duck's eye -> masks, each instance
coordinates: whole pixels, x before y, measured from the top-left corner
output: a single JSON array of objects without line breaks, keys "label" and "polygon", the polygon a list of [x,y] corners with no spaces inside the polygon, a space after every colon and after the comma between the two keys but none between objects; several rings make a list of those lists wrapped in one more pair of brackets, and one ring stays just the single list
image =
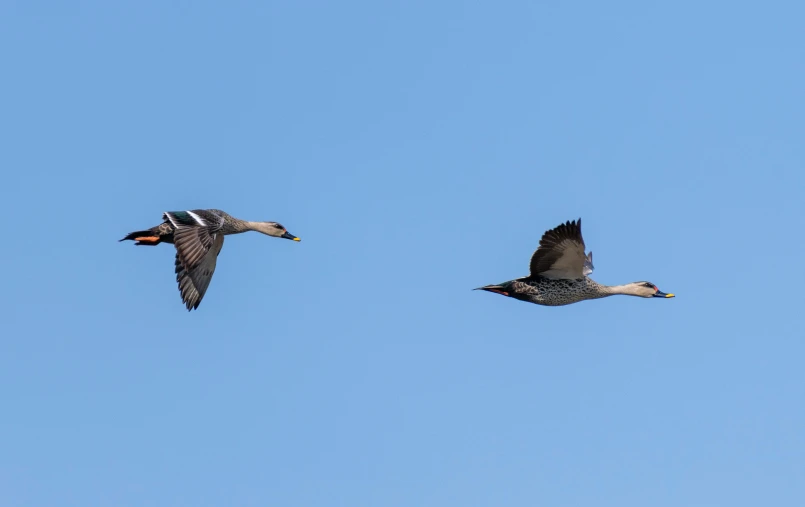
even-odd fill
[{"label": "duck's eye", "polygon": [[654,289],[655,288],[653,284],[647,282],[645,283],[644,284],[645,287]]},{"label": "duck's eye", "polygon": [[282,225],[278,224],[274,224],[274,227],[278,229],[284,229],[284,227]]}]

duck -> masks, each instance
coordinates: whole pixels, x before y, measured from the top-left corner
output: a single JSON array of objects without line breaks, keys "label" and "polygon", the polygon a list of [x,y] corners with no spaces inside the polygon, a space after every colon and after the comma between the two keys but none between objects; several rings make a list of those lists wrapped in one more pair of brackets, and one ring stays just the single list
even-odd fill
[{"label": "duck", "polygon": [[544,233],[530,261],[530,275],[501,283],[480,287],[474,290],[481,290],[544,306],[563,306],[586,300],[603,298],[614,295],[626,295],[647,298],[674,298],[674,294],[661,292],[656,285],[647,281],[641,281],[620,285],[609,286],[597,283],[588,277],[594,270],[592,252],[585,254],[585,244],[582,236],[581,217],[577,220],[568,221]]},{"label": "duck", "polygon": [[224,236],[251,231],[255,231],[270,236],[299,242],[300,238],[290,234],[284,226],[276,222],[257,222],[240,220],[219,209],[198,209],[185,211],[169,211],[162,214],[163,223],[149,229],[132,232],[119,241],[134,241],[136,246],[156,246],[162,243],[174,244],[176,250],[175,263],[176,280],[182,300],[188,311],[197,309],[207,291],[216,267],[217,258],[223,246]]}]

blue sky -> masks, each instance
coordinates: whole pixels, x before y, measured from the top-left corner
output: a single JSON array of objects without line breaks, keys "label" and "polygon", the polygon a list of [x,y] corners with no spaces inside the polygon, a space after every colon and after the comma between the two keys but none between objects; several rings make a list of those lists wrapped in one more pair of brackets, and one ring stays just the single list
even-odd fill
[{"label": "blue sky", "polygon": [[[0,4],[2,210],[6,225],[0,351],[0,495],[7,506],[175,505],[428,506],[799,506],[805,503],[805,391],[801,260],[805,147],[805,43],[802,2],[493,2],[345,2],[8,2]],[[671,301],[616,297],[558,308],[541,307],[469,289],[526,275],[530,256],[545,229],[582,216],[587,247],[595,254],[595,280],[612,285],[645,279],[678,296]],[[185,312],[174,283],[172,247],[142,248],[116,242],[127,232],[159,223],[161,211],[219,207],[243,219],[280,221],[303,240],[298,244],[250,233],[227,240],[209,291],[197,312]]]}]

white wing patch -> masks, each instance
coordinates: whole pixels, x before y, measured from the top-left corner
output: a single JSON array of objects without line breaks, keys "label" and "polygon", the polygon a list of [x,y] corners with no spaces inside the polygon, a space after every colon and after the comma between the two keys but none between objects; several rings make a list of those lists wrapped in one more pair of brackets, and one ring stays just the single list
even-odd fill
[{"label": "white wing patch", "polygon": [[178,227],[175,221],[174,222],[174,217],[172,216],[170,212],[163,212],[163,216],[167,218],[173,226],[174,228]]},{"label": "white wing patch", "polygon": [[203,226],[207,226],[207,223],[199,216],[195,213],[191,211],[187,211],[187,212],[199,225]]},{"label": "white wing patch", "polygon": [[583,272],[584,276],[587,276],[593,272],[594,268],[592,254],[592,252],[589,252],[586,257],[584,264]]}]

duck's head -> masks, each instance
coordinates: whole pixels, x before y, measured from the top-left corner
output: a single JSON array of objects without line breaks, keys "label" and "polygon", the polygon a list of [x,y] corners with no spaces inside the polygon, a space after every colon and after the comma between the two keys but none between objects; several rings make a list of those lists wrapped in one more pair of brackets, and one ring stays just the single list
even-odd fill
[{"label": "duck's head", "polygon": [[252,226],[253,230],[274,237],[284,238],[295,241],[301,241],[299,238],[289,233],[284,226],[276,222],[254,222]]},{"label": "duck's head", "polygon": [[672,298],[676,296],[671,293],[665,293],[659,290],[657,286],[650,282],[644,281],[639,281],[628,284],[624,286],[624,293],[631,295],[648,298],[652,297],[663,298]]}]

